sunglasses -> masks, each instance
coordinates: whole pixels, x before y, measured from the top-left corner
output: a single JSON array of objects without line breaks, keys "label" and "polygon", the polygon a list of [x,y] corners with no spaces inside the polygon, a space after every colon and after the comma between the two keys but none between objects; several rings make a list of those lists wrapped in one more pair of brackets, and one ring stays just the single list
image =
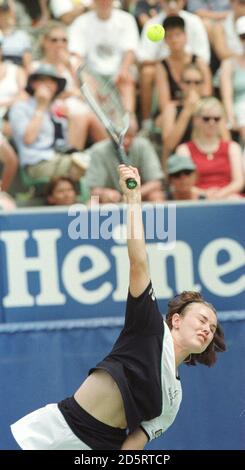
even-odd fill
[{"label": "sunglasses", "polygon": [[50,37],[49,36],[49,40],[53,43],[61,42],[66,43],[67,43],[68,39],[67,41],[67,38],[63,37],[64,38]]},{"label": "sunglasses", "polygon": [[187,170],[180,170],[180,171],[170,175],[171,176],[177,178],[181,177],[183,175],[187,176],[191,175],[194,171],[195,170],[189,170],[185,169]]},{"label": "sunglasses", "polygon": [[203,81],[201,80],[190,80],[186,79],[188,80],[183,80],[183,83],[187,85],[193,85],[191,84],[198,85],[199,85],[203,83]]},{"label": "sunglasses", "polygon": [[217,124],[221,119],[221,117],[219,116],[200,116],[201,119],[205,122],[215,121]]}]

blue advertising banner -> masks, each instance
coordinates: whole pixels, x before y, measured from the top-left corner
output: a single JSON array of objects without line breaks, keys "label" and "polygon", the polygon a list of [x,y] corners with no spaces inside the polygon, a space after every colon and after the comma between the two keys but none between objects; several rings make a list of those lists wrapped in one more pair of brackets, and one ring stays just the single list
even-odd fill
[{"label": "blue advertising banner", "polygon": [[[128,286],[128,263],[126,242],[123,236],[126,210],[124,206],[119,209],[114,206],[95,207],[89,210],[84,206],[73,206],[69,211],[53,209],[27,210],[0,216],[0,268],[1,272],[0,293],[0,323],[76,319],[88,319],[96,317],[108,317],[123,316]],[[203,203],[159,205],[155,207],[147,204],[144,208],[144,217],[148,255],[153,285],[163,314],[169,297],[184,290],[198,290],[225,316],[244,314],[245,296],[245,231],[244,227],[245,213],[245,203],[243,201],[229,204],[219,203],[207,204]]]}]

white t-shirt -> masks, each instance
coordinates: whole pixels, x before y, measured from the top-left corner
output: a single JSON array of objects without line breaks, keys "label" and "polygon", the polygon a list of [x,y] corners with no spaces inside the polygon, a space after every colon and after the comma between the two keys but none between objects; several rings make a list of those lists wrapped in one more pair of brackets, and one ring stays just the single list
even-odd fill
[{"label": "white t-shirt", "polygon": [[70,13],[75,7],[80,5],[81,4],[85,6],[85,7],[89,7],[92,3],[93,0],[51,0],[50,3],[50,9],[54,17],[58,19],[59,18],[63,15],[67,13]]},{"label": "white t-shirt", "polygon": [[105,75],[114,75],[118,72],[123,56],[126,51],[132,51],[136,53],[138,46],[139,36],[136,21],[132,15],[124,11],[113,9],[110,18],[106,20],[101,20],[97,15],[95,11],[91,11],[84,14],[75,20],[72,25],[69,32],[69,48],[71,52],[75,52],[85,59],[89,67],[98,74]]},{"label": "white t-shirt", "polygon": [[223,23],[225,36],[226,37],[227,45],[235,54],[243,54],[243,44],[238,35],[235,28],[235,22],[234,13],[230,12]]},{"label": "white t-shirt", "polygon": [[[187,43],[186,50],[203,58],[208,64],[210,60],[210,47],[207,33],[201,19],[196,15],[183,10],[178,13],[185,21],[185,25],[187,37]],[[137,56],[140,62],[151,60],[161,60],[167,56],[168,56],[169,52],[168,46],[166,45],[165,41],[153,42],[148,39],[146,35],[146,32],[149,26],[156,23],[162,24],[166,16],[165,12],[162,11],[161,13],[146,22],[142,32]]]}]

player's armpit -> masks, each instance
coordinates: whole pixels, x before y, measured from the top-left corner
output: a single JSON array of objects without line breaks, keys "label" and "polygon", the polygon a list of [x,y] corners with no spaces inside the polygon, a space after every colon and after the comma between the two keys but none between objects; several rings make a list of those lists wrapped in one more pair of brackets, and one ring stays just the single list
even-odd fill
[{"label": "player's armpit", "polygon": [[145,445],[147,444],[148,440],[147,436],[143,430],[139,427],[132,433],[128,435],[121,448],[121,450],[140,450],[144,449]]}]

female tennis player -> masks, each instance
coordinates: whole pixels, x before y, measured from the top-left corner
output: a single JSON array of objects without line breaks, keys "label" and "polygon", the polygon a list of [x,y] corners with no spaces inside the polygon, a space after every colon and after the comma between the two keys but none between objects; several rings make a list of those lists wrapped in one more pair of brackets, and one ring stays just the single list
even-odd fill
[{"label": "female tennis player", "polygon": [[[181,383],[178,374],[178,367],[183,361],[192,366],[201,363],[211,367],[215,362],[217,351],[225,351],[224,335],[218,322],[215,308],[206,302],[198,292],[183,292],[170,301],[165,323],[159,310],[150,279],[142,220],[140,178],[136,168],[120,165],[119,170],[121,187],[128,205],[127,221],[128,229],[128,252],[130,263],[130,281],[124,326],[110,353],[90,371],[86,379],[72,397],[67,398],[57,404],[50,404],[29,414],[11,426],[13,434],[20,447],[26,450],[45,449],[110,450],[114,449],[133,450],[143,449],[148,441],[158,437],[172,424],[178,411],[181,400]],[[135,178],[138,184],[134,190],[129,190],[124,182],[129,178]]]}]

